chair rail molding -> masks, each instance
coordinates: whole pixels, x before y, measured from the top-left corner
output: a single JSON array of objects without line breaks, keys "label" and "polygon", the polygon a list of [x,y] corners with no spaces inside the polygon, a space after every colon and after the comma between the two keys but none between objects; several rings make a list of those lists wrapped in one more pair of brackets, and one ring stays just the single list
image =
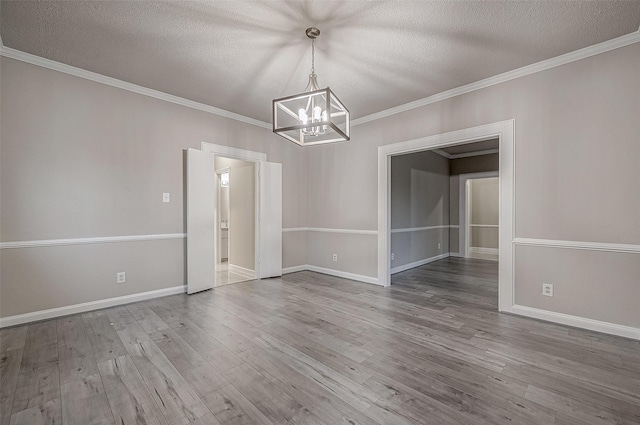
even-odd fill
[{"label": "chair rail molding", "polygon": [[33,240],[4,242],[0,242],[0,249],[12,249],[57,246],[74,245],[93,244],[112,243],[133,242],[144,241],[163,240],[182,239],[186,238],[186,233],[173,233],[169,234],[132,235],[124,236],[93,237],[83,238],[56,239],[42,240]]}]

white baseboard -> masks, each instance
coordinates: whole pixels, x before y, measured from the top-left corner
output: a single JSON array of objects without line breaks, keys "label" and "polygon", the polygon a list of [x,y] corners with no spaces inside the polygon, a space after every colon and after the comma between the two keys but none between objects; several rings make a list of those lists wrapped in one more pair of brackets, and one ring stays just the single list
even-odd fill
[{"label": "white baseboard", "polygon": [[239,275],[243,277],[251,279],[255,279],[256,277],[255,270],[245,268],[237,265],[231,264],[228,265],[229,272],[231,272]]},{"label": "white baseboard", "polygon": [[391,273],[392,275],[397,273],[417,267],[436,261],[449,257],[451,253],[445,253],[440,255],[421,260],[403,265],[391,268]]},{"label": "white baseboard", "polygon": [[449,255],[451,257],[461,258],[465,258],[464,255],[458,252],[450,252]]},{"label": "white baseboard", "polygon": [[310,271],[353,280],[376,285],[382,286],[376,277],[373,277],[357,274],[311,265],[301,265],[285,268],[282,271],[283,275],[285,274],[297,272],[302,271]]},{"label": "white baseboard", "polygon": [[524,306],[518,305],[514,305],[503,312],[537,319],[590,330],[603,333],[634,339],[640,340],[640,329],[623,325],[600,321],[581,317]]},{"label": "white baseboard", "polygon": [[284,268],[282,269],[282,273],[283,275],[286,274],[298,272],[307,270],[307,265],[297,265],[299,266],[295,266]]},{"label": "white baseboard", "polygon": [[132,303],[170,295],[178,294],[186,292],[186,286],[182,285],[173,287],[116,297],[66,306],[0,318],[0,328],[18,325],[43,320],[100,309]]},{"label": "white baseboard", "polygon": [[307,265],[307,270],[311,271],[325,274],[357,281],[368,283],[382,286],[378,281],[377,277],[373,277],[351,273],[337,270],[310,265]]},{"label": "white baseboard", "polygon": [[499,249],[495,248],[477,247],[471,247],[469,248],[470,254],[492,255],[498,256],[499,254]]}]

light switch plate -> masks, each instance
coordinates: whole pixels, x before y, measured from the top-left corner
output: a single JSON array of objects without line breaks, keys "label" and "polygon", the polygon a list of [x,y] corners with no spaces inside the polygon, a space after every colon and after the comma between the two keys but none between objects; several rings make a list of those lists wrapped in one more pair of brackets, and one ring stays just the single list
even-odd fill
[{"label": "light switch plate", "polygon": [[169,203],[170,201],[170,193],[163,193],[163,203]]}]

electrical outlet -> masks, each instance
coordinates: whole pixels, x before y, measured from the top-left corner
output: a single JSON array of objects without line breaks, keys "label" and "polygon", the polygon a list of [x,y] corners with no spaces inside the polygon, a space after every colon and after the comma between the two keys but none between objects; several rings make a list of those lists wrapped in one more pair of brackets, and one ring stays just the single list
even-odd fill
[{"label": "electrical outlet", "polygon": [[391,259],[392,261],[396,258],[395,257],[394,253],[391,253]]},{"label": "electrical outlet", "polygon": [[117,274],[116,283],[118,284],[122,284],[126,282],[126,273],[124,272],[118,272]]},{"label": "electrical outlet", "polygon": [[338,258],[337,254],[333,254],[333,261],[336,262],[338,261]]},{"label": "electrical outlet", "polygon": [[441,243],[438,243],[438,250],[441,250]]},{"label": "electrical outlet", "polygon": [[163,193],[163,203],[169,203],[170,201],[170,193]]},{"label": "electrical outlet", "polygon": [[545,296],[553,297],[553,284],[542,283],[542,294]]}]

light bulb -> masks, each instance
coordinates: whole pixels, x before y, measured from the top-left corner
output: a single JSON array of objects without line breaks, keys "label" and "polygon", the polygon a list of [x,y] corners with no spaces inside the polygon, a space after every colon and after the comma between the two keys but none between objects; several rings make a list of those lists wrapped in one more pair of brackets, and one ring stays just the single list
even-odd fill
[{"label": "light bulb", "polygon": [[307,115],[306,110],[301,108],[298,112],[299,121],[303,124],[307,124],[308,120],[308,116]]},{"label": "light bulb", "polygon": [[316,121],[320,121],[322,111],[320,106],[315,106],[313,109],[313,118],[314,122]]}]

